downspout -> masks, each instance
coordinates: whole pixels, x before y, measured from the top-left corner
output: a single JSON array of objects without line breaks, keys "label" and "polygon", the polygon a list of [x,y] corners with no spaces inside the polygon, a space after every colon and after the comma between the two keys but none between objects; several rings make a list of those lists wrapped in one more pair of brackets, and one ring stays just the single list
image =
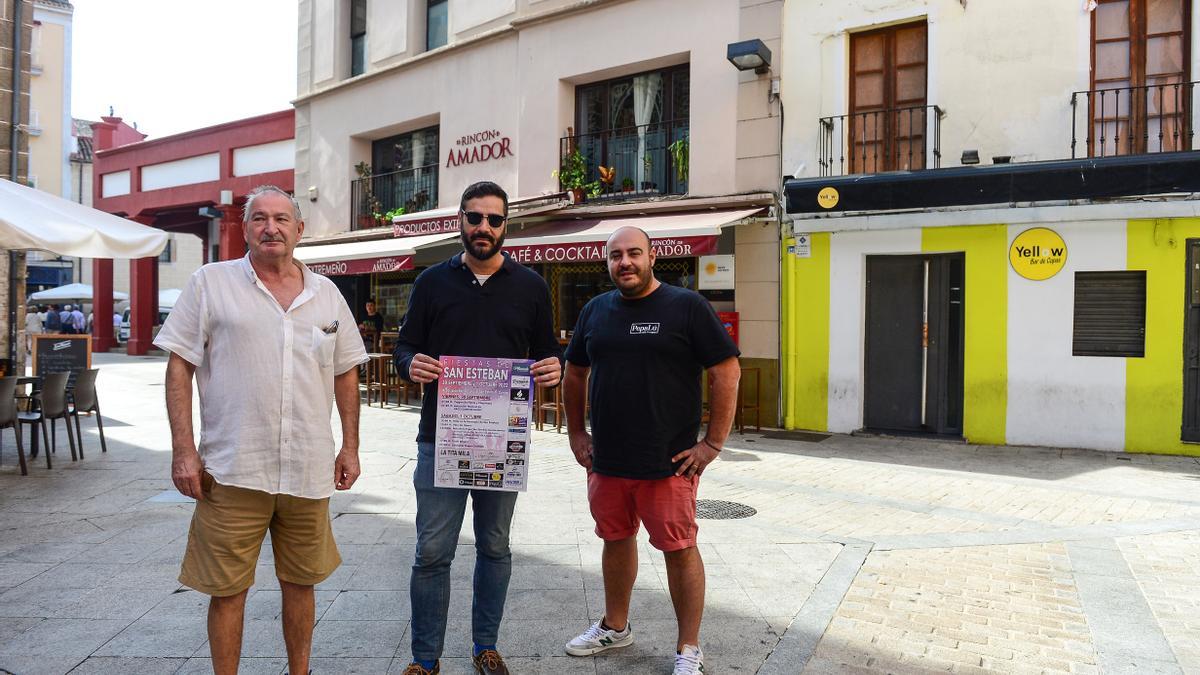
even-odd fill
[{"label": "downspout", "polygon": [[[20,92],[22,67],[21,63],[23,24],[23,8],[24,0],[15,0],[13,37],[11,122],[10,139],[10,180],[17,183],[19,164],[19,148]],[[9,270],[8,301],[9,342],[8,357],[11,368],[15,371],[17,363],[17,284],[19,280],[17,273],[20,254],[16,251],[8,251]]]}]

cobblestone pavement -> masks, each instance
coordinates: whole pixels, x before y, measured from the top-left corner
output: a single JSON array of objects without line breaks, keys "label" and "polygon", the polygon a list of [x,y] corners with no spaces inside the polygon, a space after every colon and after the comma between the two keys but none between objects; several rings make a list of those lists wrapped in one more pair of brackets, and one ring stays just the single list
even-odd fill
[{"label": "cobblestone pavement", "polygon": [[[700,497],[748,504],[759,512],[746,520],[702,520],[699,540],[709,576],[703,643],[709,673],[927,673],[931,672],[1200,673],[1200,462],[1192,458],[1133,456],[1039,448],[978,447],[932,441],[795,434],[737,434],[701,482]],[[35,461],[27,478],[17,474],[11,432],[5,432],[0,468],[0,673],[210,673],[204,619],[207,600],[176,581],[192,506],[174,492],[169,480],[169,438],[162,401],[163,358],[97,355],[109,452],[101,455],[92,420],[83,421],[86,458],[73,464],[64,450],[51,471]],[[572,459],[563,434],[535,433],[534,473],[529,491],[520,497],[512,535],[515,567],[499,646],[516,673],[669,673],[675,628],[662,559],[644,540],[631,615],[637,642],[626,650],[583,659],[565,656],[561,645],[603,612],[599,543],[592,532],[583,474]],[[362,411],[364,476],[352,491],[333,497],[334,526],[345,564],[318,588],[314,672],[398,673],[408,663],[408,580],[414,545],[413,457],[417,411],[393,406]],[[243,673],[283,673],[286,663],[279,623],[280,600],[268,543],[247,608]],[[474,556],[468,515],[452,573],[454,586],[443,673],[470,673],[470,579]]]}]

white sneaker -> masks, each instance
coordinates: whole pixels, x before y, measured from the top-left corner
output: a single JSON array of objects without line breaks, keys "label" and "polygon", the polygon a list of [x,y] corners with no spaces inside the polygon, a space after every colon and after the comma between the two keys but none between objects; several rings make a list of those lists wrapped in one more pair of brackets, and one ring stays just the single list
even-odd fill
[{"label": "white sneaker", "polygon": [[596,622],[583,633],[567,643],[565,647],[566,653],[573,656],[586,656],[598,653],[609,649],[625,647],[633,643],[633,637],[630,623],[622,632],[603,627],[602,620]]},{"label": "white sneaker", "polygon": [[673,675],[699,675],[706,672],[703,663],[703,654],[699,647],[691,645],[684,645],[682,651],[676,654]]}]

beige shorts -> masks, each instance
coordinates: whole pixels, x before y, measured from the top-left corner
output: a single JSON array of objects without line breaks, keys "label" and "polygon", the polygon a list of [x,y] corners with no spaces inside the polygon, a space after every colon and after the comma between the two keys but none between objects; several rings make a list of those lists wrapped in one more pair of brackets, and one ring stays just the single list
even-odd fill
[{"label": "beige shorts", "polygon": [[280,580],[303,586],[314,585],[325,579],[342,563],[333,536],[329,513],[329,499],[309,499],[218,484],[207,472],[202,475],[203,499],[197,502],[191,523],[188,542],[179,579],[186,586],[211,596],[229,596],[238,594],[253,585],[261,546],[267,532],[271,533],[276,575]]}]

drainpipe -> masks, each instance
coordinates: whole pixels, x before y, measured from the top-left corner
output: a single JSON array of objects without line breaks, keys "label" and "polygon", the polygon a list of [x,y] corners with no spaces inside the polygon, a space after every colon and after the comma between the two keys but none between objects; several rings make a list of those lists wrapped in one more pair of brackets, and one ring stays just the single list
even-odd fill
[{"label": "drainpipe", "polygon": [[[16,183],[18,177],[19,161],[19,138],[21,67],[23,23],[23,8],[24,0],[15,0],[14,14],[12,76],[12,88],[10,147],[10,179]],[[17,360],[17,286],[19,279],[17,273],[20,254],[16,251],[8,251],[9,271],[8,314],[9,329],[8,334],[9,340],[8,359],[12,369],[16,370]]]}]

